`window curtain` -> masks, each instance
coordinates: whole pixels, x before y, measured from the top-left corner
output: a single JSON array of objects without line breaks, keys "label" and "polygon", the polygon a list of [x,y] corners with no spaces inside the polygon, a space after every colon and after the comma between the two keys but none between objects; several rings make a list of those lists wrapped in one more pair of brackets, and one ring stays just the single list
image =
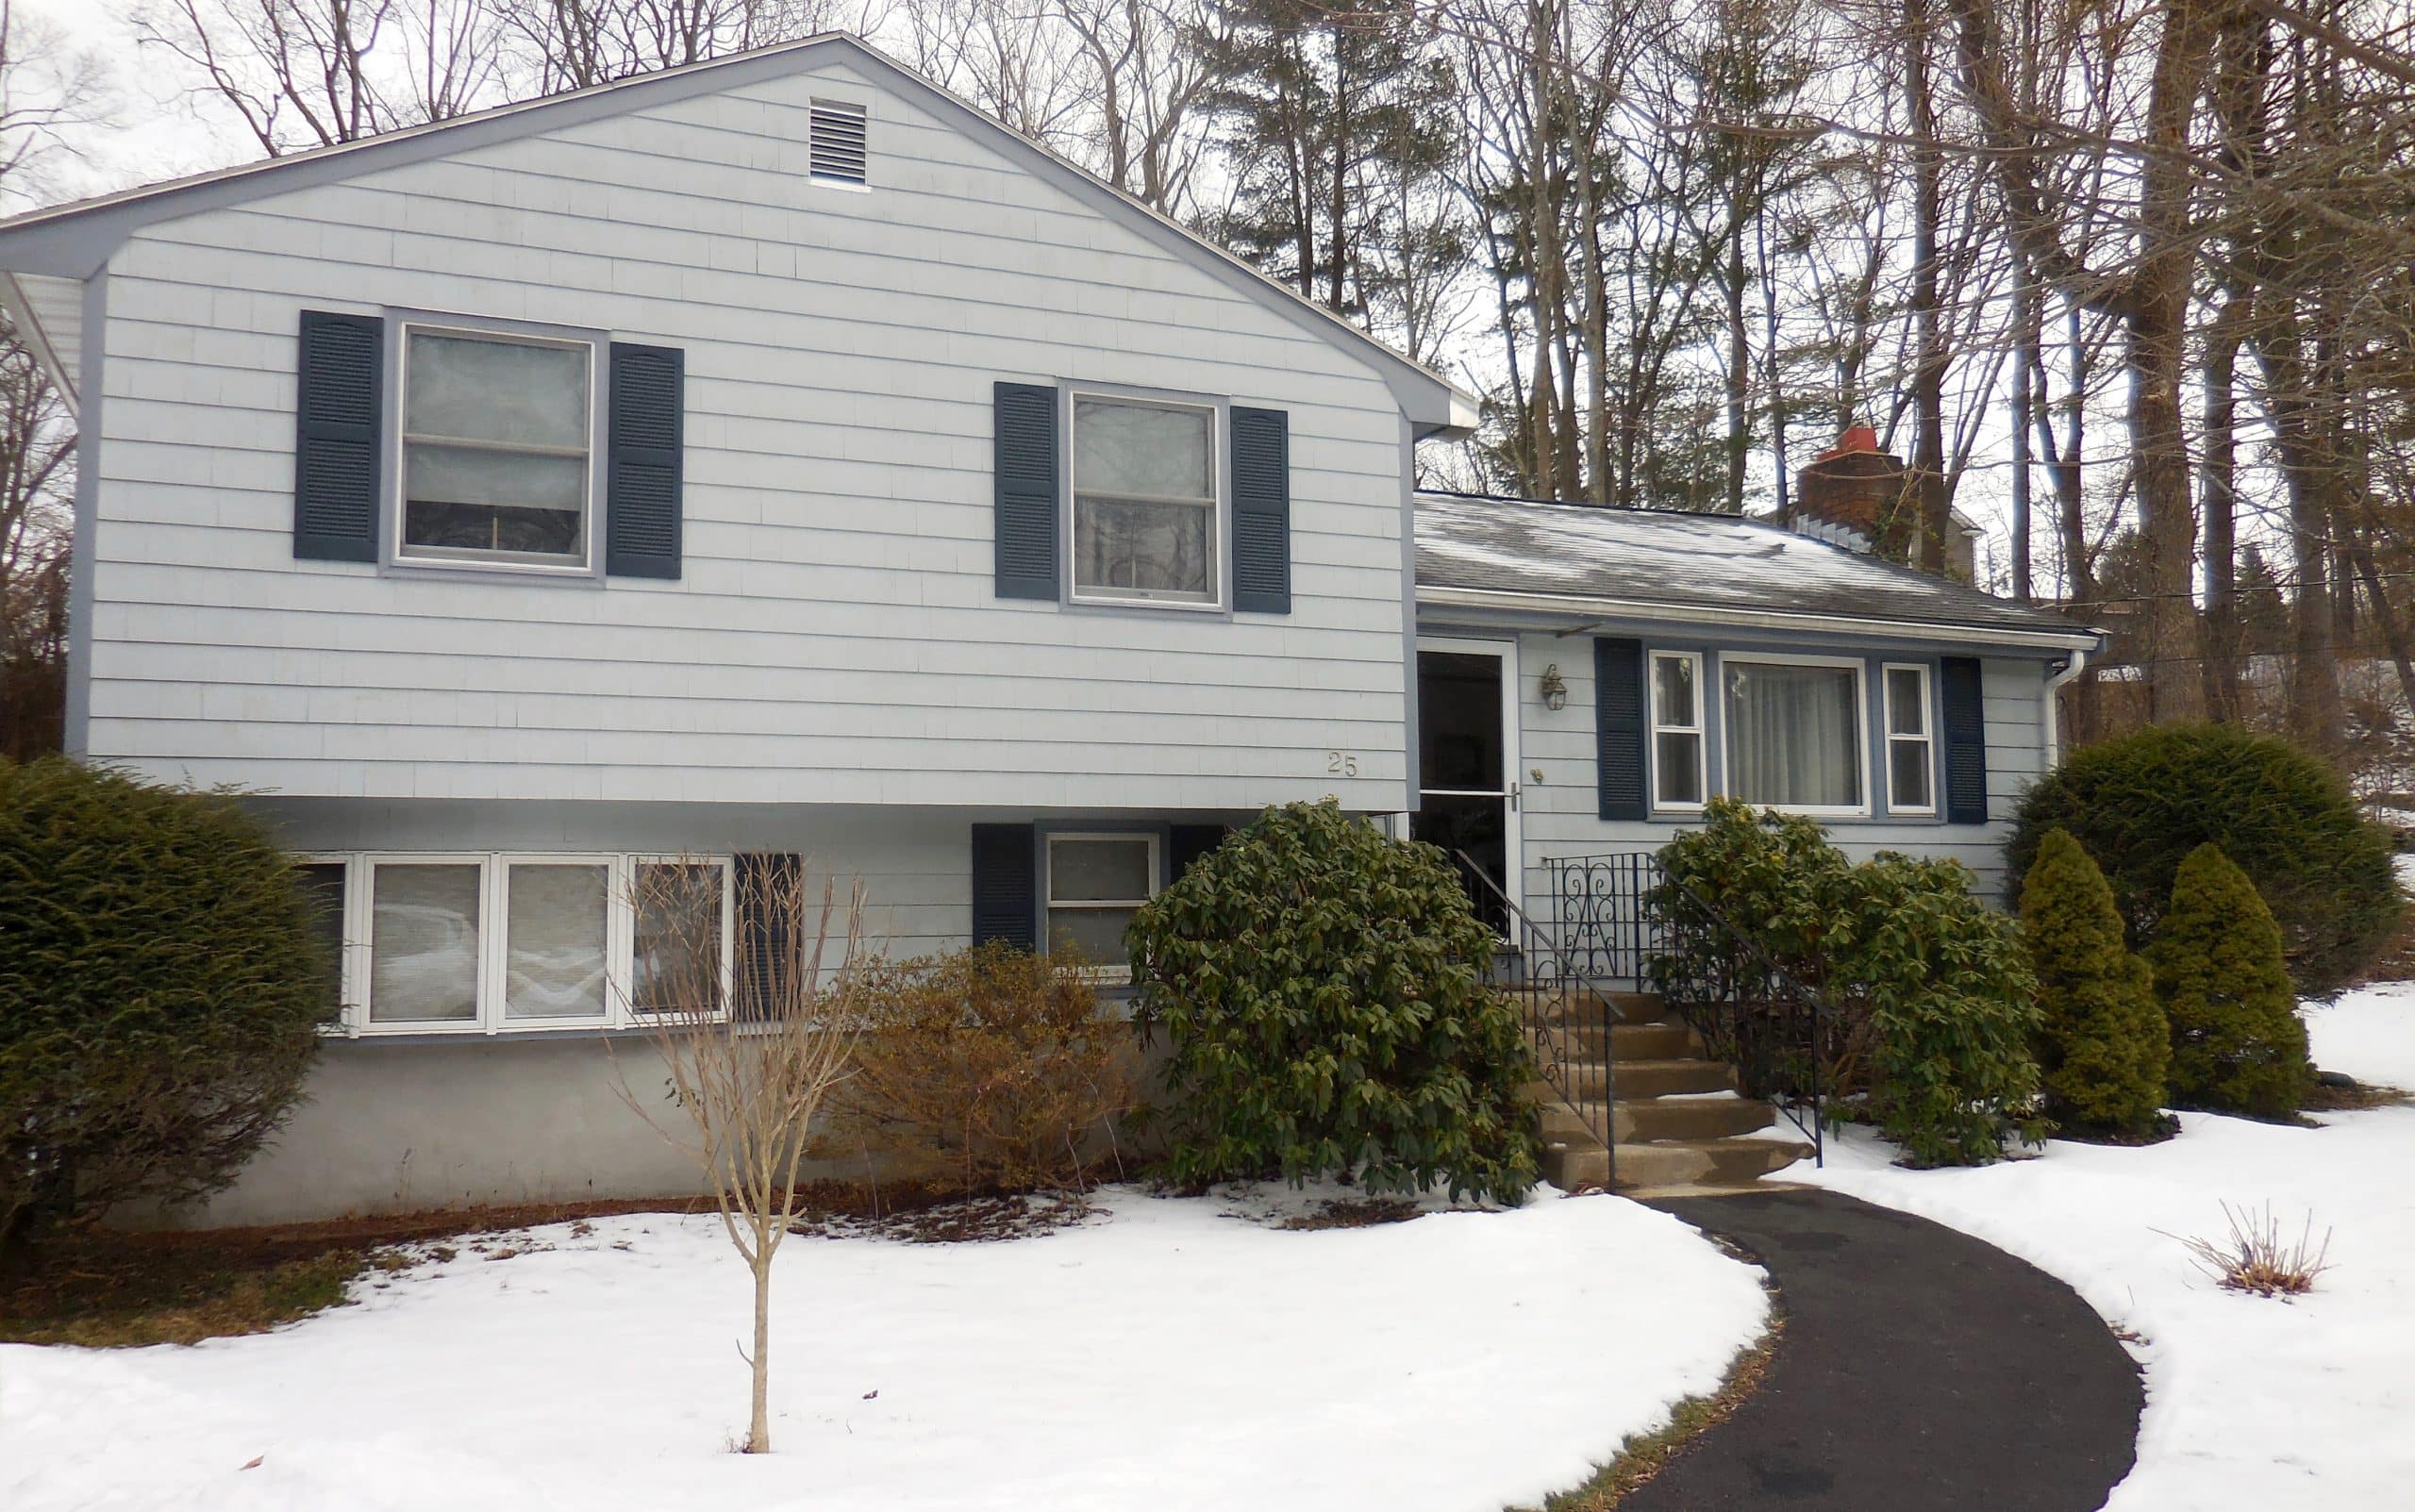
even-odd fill
[{"label": "window curtain", "polygon": [[1855,806],[1860,803],[1859,710],[1853,670],[1845,668],[1733,662],[1726,670],[1726,748],[1729,793],[1752,803],[1790,806]]}]

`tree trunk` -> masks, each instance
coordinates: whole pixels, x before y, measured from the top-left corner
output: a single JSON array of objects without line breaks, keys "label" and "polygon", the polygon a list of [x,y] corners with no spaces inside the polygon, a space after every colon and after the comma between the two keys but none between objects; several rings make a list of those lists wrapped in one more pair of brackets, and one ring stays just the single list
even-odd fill
[{"label": "tree trunk", "polygon": [[1930,79],[1930,36],[1926,0],[1906,0],[1904,19],[1907,108],[1913,138],[1914,214],[1911,305],[1915,322],[1916,351],[1911,384],[1916,433],[1910,485],[1913,523],[1919,540],[1910,557],[1924,569],[1942,575],[1945,566],[1944,543],[1950,528],[1944,458],[1943,388],[1947,364],[1942,332],[1939,246],[1942,218],[1942,153],[1937,138],[1937,117]]},{"label": "tree trunk", "polygon": [[750,1454],[769,1454],[772,1448],[768,1422],[768,1360],[773,1251],[758,1231],[754,1260],[754,1343],[752,1358],[751,1418],[746,1452]]},{"label": "tree trunk", "polygon": [[2012,306],[2015,340],[2011,430],[2012,468],[2011,510],[2012,596],[2019,603],[2030,603],[2034,596],[2031,541],[2033,517],[2031,429],[2041,372],[2040,316],[2037,291],[2024,260],[2016,249]]},{"label": "tree trunk", "polygon": [[1745,275],[1743,253],[1743,217],[1731,207],[1725,251],[1726,287],[1724,291],[1729,348],[1726,379],[1726,470],[1724,507],[1727,513],[1740,515],[1743,509],[1745,478],[1750,448],[1749,387],[1750,350],[1745,321]]},{"label": "tree trunk", "polygon": [[2239,723],[2242,713],[2239,688],[2242,674],[2240,617],[2236,588],[2236,358],[2251,307],[2252,294],[2235,294],[2225,301],[2206,339],[2204,361],[2204,457],[2201,470],[2206,593],[2204,671],[2207,716],[2219,722]]}]

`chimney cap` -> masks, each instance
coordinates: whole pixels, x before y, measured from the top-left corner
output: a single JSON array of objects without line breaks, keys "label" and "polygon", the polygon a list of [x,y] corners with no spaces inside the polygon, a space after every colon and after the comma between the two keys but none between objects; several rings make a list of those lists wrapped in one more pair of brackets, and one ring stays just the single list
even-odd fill
[{"label": "chimney cap", "polygon": [[1857,423],[1848,426],[1843,430],[1835,445],[1818,455],[1815,460],[1824,461],[1853,454],[1876,454],[1880,449],[1874,427],[1867,424]]}]

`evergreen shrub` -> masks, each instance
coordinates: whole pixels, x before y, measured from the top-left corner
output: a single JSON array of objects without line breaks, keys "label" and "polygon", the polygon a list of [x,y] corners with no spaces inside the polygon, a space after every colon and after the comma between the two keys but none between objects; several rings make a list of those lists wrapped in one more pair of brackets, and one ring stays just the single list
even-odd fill
[{"label": "evergreen shrub", "polygon": [[2307,1035],[2283,962],[2279,929],[2248,877],[2212,843],[2201,845],[2180,864],[2157,939],[2145,954],[2172,1036],[2170,1088],[2176,1105],[2271,1119],[2291,1117],[2304,1104],[2312,1087]]},{"label": "evergreen shrub", "polygon": [[2341,779],[2323,761],[2283,739],[2224,724],[2162,725],[2080,749],[2029,789],[2020,806],[2007,850],[2011,877],[2026,877],[2046,831],[2065,828],[2103,869],[2134,950],[2153,940],[2181,861],[2200,845],[2214,842],[2250,878],[2278,924],[2291,978],[2301,995],[2327,995],[2352,980],[2387,948],[2404,906],[2393,874],[2389,832],[2360,817]]},{"label": "evergreen shrub", "polygon": [[1168,1138],[1167,1174],[1184,1188],[1234,1179],[1348,1178],[1377,1193],[1413,1193],[1440,1182],[1452,1193],[1514,1204],[1539,1177],[1539,1115],[1523,1092],[1533,1072],[1516,1006],[1485,981],[1495,945],[1439,847],[1394,841],[1329,801],[1274,807],[1202,858],[1141,912],[1127,933],[1141,1022],[1170,1041],[1157,1119]]},{"label": "evergreen shrub", "polygon": [[2127,950],[2113,893],[2094,860],[2070,833],[2055,828],[2042,837],[2022,888],[2020,912],[2042,1010],[2040,1055],[2049,1116],[2070,1131],[2129,1139],[2149,1139],[2166,1131],[2161,1110],[2170,1053],[2169,1033],[2146,964]]},{"label": "evergreen shrub", "polygon": [[223,1188],[291,1111],[318,1046],[317,1025],[333,1015],[331,959],[318,938],[292,861],[230,795],[164,788],[49,756],[23,766],[0,760],[0,1257],[25,1258],[33,1241],[135,1197],[187,1201]]}]

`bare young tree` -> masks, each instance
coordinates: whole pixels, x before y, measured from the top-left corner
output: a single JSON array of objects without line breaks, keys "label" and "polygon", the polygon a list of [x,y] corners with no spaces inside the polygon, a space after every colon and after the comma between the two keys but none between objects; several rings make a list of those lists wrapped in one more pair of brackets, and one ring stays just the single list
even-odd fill
[{"label": "bare young tree", "polygon": [[[774,1256],[802,1212],[798,1180],[827,1094],[850,1074],[862,1014],[856,1009],[859,968],[869,954],[863,885],[824,878],[817,886],[802,858],[778,856],[739,868],[733,921],[724,922],[719,864],[685,858],[638,866],[631,887],[635,931],[632,980],[624,986],[629,1018],[650,1028],[655,1056],[641,1060],[616,1052],[620,1093],[631,1109],[696,1166],[729,1239],[752,1271],[754,1303],[750,1425],[744,1452],[769,1453],[770,1308]],[[662,1077],[658,1088],[641,1092],[630,1081],[632,1072],[644,1078]]]}]

